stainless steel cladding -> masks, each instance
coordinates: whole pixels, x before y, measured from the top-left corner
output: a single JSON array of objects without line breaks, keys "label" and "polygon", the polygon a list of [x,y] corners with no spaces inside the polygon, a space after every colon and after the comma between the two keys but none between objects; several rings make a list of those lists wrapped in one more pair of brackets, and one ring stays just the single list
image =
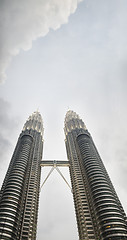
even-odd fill
[{"label": "stainless steel cladding", "polygon": [[73,191],[74,202],[75,206],[77,221],[79,236],[80,240],[86,239],[88,240],[92,239],[99,240],[106,240],[127,239],[127,228],[126,217],[124,211],[116,193],[106,170],[97,150],[90,134],[87,129],[85,125],[78,115],[72,111],[68,111],[65,118],[65,140],[68,158],[70,162],[70,173]]},{"label": "stainless steel cladding", "polygon": [[15,150],[13,155],[6,175],[4,180],[0,194],[0,239],[16,240],[21,239],[29,239],[33,240],[36,239],[36,232],[38,209],[40,179],[41,169],[40,164],[42,156],[43,142],[42,136],[43,134],[43,126],[41,117],[39,113],[35,112],[30,116],[28,120],[25,124],[22,132],[19,137]]}]

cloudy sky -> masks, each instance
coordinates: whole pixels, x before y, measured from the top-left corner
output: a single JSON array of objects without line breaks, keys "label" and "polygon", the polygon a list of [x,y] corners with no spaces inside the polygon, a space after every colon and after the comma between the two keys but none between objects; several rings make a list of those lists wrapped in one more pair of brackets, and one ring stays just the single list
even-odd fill
[{"label": "cloudy sky", "polygon": [[[0,152],[1,156],[0,171],[0,179],[1,185],[5,174],[18,137],[24,123],[30,114],[38,108],[43,117],[44,125],[44,148],[43,159],[67,159],[64,142],[64,118],[68,108],[77,112],[84,121],[92,136],[101,156],[125,210],[127,213],[127,205],[126,201],[127,197],[126,183],[127,163],[127,110],[126,106],[127,98],[127,6],[127,0],[86,0],[82,1],[74,0],[29,0],[20,2],[16,0],[7,0],[0,3],[0,30],[1,34],[0,45],[0,130]],[[68,187],[55,170],[41,190],[38,229],[38,240],[44,239],[45,240],[77,240],[78,237],[72,195]],[[42,182],[51,168],[42,169]],[[69,176],[68,169],[61,169],[69,182]]]}]

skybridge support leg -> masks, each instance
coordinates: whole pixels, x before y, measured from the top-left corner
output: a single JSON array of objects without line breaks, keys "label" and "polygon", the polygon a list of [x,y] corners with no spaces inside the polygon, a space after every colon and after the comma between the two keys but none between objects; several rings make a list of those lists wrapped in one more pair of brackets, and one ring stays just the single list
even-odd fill
[{"label": "skybridge support leg", "polygon": [[55,161],[42,161],[41,163],[41,167],[44,166],[42,167],[47,166],[52,166],[52,167],[47,176],[42,184],[40,188],[40,192],[42,188],[45,183],[55,168],[60,175],[71,190],[72,193],[72,189],[71,187],[64,176],[63,175],[59,168],[58,167],[58,166],[63,167],[64,165],[64,167],[68,166],[67,167],[69,166],[69,162],[67,161],[57,161],[53,160]]}]

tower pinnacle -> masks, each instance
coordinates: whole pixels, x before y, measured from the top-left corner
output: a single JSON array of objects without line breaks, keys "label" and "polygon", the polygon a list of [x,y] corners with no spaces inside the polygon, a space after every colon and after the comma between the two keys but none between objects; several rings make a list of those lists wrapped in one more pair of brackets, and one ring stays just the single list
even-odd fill
[{"label": "tower pinnacle", "polygon": [[34,112],[29,116],[29,117],[25,124],[24,123],[23,131],[32,129],[32,130],[36,130],[36,131],[41,133],[42,136],[43,134],[43,130],[44,132],[43,125],[43,121],[41,115],[38,110]]}]

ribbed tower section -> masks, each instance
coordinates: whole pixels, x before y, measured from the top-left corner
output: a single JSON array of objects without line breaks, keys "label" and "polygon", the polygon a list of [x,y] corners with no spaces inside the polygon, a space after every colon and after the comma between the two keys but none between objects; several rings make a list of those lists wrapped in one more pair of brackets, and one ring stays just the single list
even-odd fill
[{"label": "ribbed tower section", "polygon": [[40,162],[42,158],[43,142],[43,125],[41,116],[38,111],[32,114],[29,118],[25,124],[22,132],[19,137],[16,147],[3,183],[0,194],[0,239],[13,240],[36,240],[36,233],[38,210],[39,197],[40,179],[41,171]]},{"label": "ribbed tower section", "polygon": [[93,239],[98,240],[108,240],[127,239],[127,226],[126,217],[124,211],[116,193],[107,172],[96,148],[91,136],[83,122],[75,112],[69,110],[66,115],[65,120],[65,140],[68,158],[70,162],[70,173],[72,185],[75,208],[79,235],[79,239],[82,240],[86,239],[87,240]]}]

